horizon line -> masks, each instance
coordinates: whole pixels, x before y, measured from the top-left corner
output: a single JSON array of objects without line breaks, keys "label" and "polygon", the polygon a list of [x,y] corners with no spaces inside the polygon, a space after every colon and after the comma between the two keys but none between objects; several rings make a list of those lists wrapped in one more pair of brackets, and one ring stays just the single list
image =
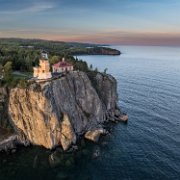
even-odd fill
[{"label": "horizon line", "polygon": [[110,46],[116,46],[120,45],[125,46],[157,46],[174,47],[178,47],[180,46],[180,42],[179,44],[167,44],[169,43],[165,44],[159,43],[160,44],[156,43],[148,43],[148,41],[142,43],[130,42],[125,42],[113,43],[97,42],[91,42],[87,40],[88,41],[80,40],[81,41],[74,40],[76,41],[70,40],[63,40],[44,38],[29,37],[25,38],[19,37],[1,37],[0,35],[0,39],[5,39],[3,40],[7,39],[22,40],[31,40],[48,41],[54,42],[71,43],[78,43],[95,45]]}]

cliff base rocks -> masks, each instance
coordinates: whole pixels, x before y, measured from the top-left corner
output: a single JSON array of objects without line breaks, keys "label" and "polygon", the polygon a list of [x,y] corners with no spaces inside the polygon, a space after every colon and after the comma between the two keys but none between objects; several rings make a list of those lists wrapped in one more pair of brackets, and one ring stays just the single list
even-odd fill
[{"label": "cliff base rocks", "polygon": [[102,134],[106,134],[106,131],[103,129],[99,129],[95,130],[89,131],[85,133],[85,138],[89,140],[94,142],[98,142],[99,138]]}]

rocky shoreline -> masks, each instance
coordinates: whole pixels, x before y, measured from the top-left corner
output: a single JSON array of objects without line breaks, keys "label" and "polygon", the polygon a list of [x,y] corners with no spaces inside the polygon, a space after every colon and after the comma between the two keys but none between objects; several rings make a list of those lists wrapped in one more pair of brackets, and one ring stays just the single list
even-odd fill
[{"label": "rocky shoreline", "polygon": [[7,130],[3,128],[0,128],[0,152],[15,152],[16,150],[17,145],[20,144],[19,137],[16,133],[10,132]]},{"label": "rocky shoreline", "polygon": [[6,89],[0,88],[0,95],[1,103],[0,101],[1,112],[7,112],[6,123],[13,127],[15,133],[6,137],[6,138],[1,139],[2,133],[0,133],[0,151],[8,151],[8,149],[12,149],[14,151],[16,145],[21,144],[26,146],[30,144],[35,145],[42,146],[48,149],[53,149],[60,146],[66,151],[75,145],[78,139],[83,136],[85,138],[91,141],[97,142],[100,136],[108,132],[104,129],[104,123],[112,121],[127,121],[129,117],[121,112],[117,104],[118,95],[117,94],[117,83],[114,77],[110,75],[99,73],[94,77],[93,82],[89,78],[86,73],[78,71],[68,73],[65,77],[48,82],[38,83],[33,83],[27,88],[22,89],[17,87],[12,89]]}]

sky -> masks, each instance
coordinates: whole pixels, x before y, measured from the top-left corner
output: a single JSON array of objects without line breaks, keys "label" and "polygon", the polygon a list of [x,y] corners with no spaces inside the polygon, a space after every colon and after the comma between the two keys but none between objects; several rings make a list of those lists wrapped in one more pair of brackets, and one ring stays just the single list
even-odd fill
[{"label": "sky", "polygon": [[0,37],[34,38],[60,41],[83,42],[93,43],[110,44],[137,45],[165,45],[180,46],[180,0],[48,0],[0,0]]}]

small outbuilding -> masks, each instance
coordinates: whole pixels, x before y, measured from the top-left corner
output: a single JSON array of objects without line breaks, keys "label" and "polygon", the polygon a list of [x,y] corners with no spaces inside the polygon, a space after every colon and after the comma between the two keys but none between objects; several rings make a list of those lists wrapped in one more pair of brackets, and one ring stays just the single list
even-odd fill
[{"label": "small outbuilding", "polygon": [[53,73],[60,73],[67,72],[75,70],[74,69],[73,65],[65,61],[65,58],[63,58],[62,61],[60,61],[52,66]]}]

